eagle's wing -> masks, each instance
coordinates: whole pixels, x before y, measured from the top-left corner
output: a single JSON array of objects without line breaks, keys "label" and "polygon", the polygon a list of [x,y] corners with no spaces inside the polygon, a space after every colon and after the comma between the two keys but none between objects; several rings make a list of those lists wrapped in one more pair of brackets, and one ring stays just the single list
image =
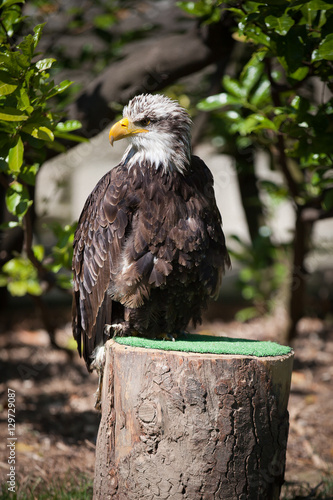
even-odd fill
[{"label": "eagle's wing", "polygon": [[216,203],[214,188],[214,181],[212,173],[202,159],[196,156],[192,156],[191,166],[192,172],[191,179],[191,183],[197,195],[200,206],[199,208],[205,228],[205,236],[201,242],[202,248],[207,250],[202,252],[203,260],[201,265],[202,271],[202,279],[205,284],[209,296],[215,299],[217,298],[220,290],[223,275],[226,269],[231,267],[231,261],[226,246],[225,237],[222,228],[222,218]]},{"label": "eagle's wing", "polygon": [[112,306],[112,301],[107,292],[111,279],[112,274],[117,267],[121,253],[121,248],[131,215],[130,208],[125,204],[126,180],[121,169],[115,168],[101,179],[88,198],[82,211],[74,238],[73,269],[74,292],[72,314],[74,336],[78,344],[79,354],[83,351],[83,355],[89,368],[91,361],[90,357],[96,346],[100,345],[108,339],[104,334],[104,325],[111,322]]}]

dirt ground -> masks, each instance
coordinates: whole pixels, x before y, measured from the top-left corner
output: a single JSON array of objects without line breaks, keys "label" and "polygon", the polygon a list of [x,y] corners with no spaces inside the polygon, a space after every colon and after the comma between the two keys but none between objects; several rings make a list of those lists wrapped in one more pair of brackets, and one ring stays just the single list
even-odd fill
[{"label": "dirt ground", "polygon": [[[0,362],[1,366],[0,387],[0,483],[7,481],[9,448],[5,446],[8,441],[7,403],[8,389],[15,390],[16,479],[22,489],[27,484],[44,482],[83,475],[93,479],[95,446],[100,416],[94,409],[94,395],[97,385],[97,375],[87,373],[83,362],[73,350],[72,358],[65,352],[49,348],[48,334],[34,321],[18,321],[14,328],[0,334]],[[289,406],[290,418],[290,429],[287,454],[286,477],[287,484],[308,484],[313,488],[333,472],[333,327],[317,319],[305,318],[299,324],[298,335],[294,345],[295,357]],[[274,329],[265,319],[248,324],[232,323],[224,324],[215,322],[203,325],[199,331],[217,333],[229,336],[273,340]],[[63,345],[70,345],[71,329],[69,324],[57,331],[57,341]]]}]

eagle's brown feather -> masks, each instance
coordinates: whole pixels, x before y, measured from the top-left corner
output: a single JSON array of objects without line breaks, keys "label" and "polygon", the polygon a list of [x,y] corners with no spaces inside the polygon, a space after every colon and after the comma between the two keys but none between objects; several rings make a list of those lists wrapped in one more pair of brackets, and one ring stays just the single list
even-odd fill
[{"label": "eagle's brown feather", "polygon": [[[143,335],[154,336],[162,331],[172,333],[185,329],[191,319],[197,322],[208,297],[215,296],[218,292],[225,265],[230,265],[221,224],[221,218],[215,202],[212,176],[205,164],[193,155],[190,170],[184,175],[175,171],[170,173],[143,169],[139,166],[133,167],[129,173],[122,163],[103,177],[89,196],[81,215],[75,236],[73,264],[74,274],[74,288],[73,315],[75,337],[80,346],[83,340],[83,354],[88,364],[93,350],[101,341],[108,339],[103,333],[103,323],[110,324],[124,319],[124,310],[121,318],[113,316],[113,303],[118,302],[117,315],[121,304],[128,309],[133,329]],[[148,313],[142,328],[139,323],[144,310]],[[153,324],[149,321],[149,312],[156,308]]]},{"label": "eagle's brown feather", "polygon": [[154,337],[162,332],[171,334],[184,330],[191,319],[196,324],[201,318],[201,312],[208,298],[218,294],[224,270],[230,263],[221,226],[221,217],[215,202],[212,174],[202,160],[192,155],[189,164],[182,171],[153,166],[148,161],[134,162],[129,166],[124,156],[121,163],[101,179],[86,201],[75,234],[73,264],[74,277],[73,330],[81,355],[81,345],[88,369],[92,361],[91,356],[96,347],[105,343],[108,337],[104,332],[104,325],[118,323],[123,325],[122,334],[137,333],[141,335]]}]

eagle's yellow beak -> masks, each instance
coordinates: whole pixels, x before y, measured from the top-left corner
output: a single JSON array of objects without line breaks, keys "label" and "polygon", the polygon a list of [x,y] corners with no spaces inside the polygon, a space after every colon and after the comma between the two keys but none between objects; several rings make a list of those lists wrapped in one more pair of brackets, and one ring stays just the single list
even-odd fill
[{"label": "eagle's yellow beak", "polygon": [[136,126],[126,118],[123,118],[112,126],[109,133],[109,140],[112,146],[114,142],[123,138],[132,136],[138,133],[145,133],[149,131],[146,129],[140,128]]}]

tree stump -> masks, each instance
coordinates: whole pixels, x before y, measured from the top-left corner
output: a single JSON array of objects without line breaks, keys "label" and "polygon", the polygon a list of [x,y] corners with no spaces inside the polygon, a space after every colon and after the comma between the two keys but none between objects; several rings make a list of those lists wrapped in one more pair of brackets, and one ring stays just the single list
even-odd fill
[{"label": "tree stump", "polygon": [[198,500],[203,499],[246,500],[278,500],[284,478],[285,460],[289,422],[287,407],[292,369],[293,353],[272,357],[262,357],[167,351],[121,345],[112,340],[107,343],[107,354],[102,393],[102,416],[97,440],[94,491],[94,499],[139,500],[143,499]]}]

